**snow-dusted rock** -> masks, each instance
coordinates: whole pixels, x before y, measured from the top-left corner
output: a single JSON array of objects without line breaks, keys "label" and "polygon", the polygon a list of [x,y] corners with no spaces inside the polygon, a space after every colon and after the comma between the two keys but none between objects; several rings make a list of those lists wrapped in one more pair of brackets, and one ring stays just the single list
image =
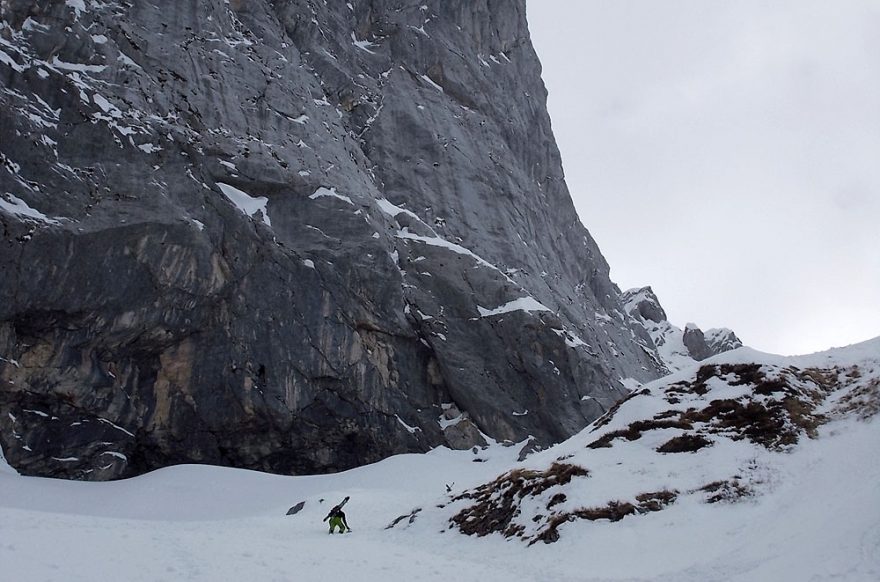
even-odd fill
[{"label": "snow-dusted rock", "polygon": [[[544,445],[570,437],[628,392],[624,383],[655,379],[663,369],[643,347],[651,338],[624,315],[606,261],[574,213],[545,107],[546,93],[526,26],[525,2],[310,2],[154,2],[4,2],[0,8],[0,299],[0,440],[10,464],[24,473],[90,479],[117,478],[180,462],[215,463],[282,473],[337,471],[405,451],[424,451],[441,444],[479,444],[478,435],[519,442],[531,435]],[[476,430],[444,432],[436,421],[445,402],[465,411]]]},{"label": "snow-dusted rock", "polygon": [[645,350],[655,355],[669,371],[677,371],[713,356],[743,346],[741,340],[729,329],[712,329],[705,333],[694,323],[688,323],[683,330],[666,320],[666,314],[653,290],[649,286],[627,290],[621,294],[621,301],[626,312],[632,317],[636,324],[644,329],[650,341],[643,343]]}]

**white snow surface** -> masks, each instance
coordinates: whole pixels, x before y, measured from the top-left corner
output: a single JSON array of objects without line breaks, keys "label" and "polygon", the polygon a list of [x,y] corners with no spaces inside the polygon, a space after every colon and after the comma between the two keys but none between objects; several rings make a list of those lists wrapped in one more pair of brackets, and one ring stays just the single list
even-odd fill
[{"label": "white snow surface", "polygon": [[217,182],[217,185],[228,199],[242,212],[246,215],[253,217],[257,212],[261,212],[262,220],[266,225],[271,227],[271,223],[267,209],[268,198],[264,197],[253,197],[242,191],[228,184]]},{"label": "white snow surface", "polygon": [[375,54],[372,48],[376,48],[377,45],[369,41],[365,40],[358,40],[354,32],[351,33],[352,44],[356,47],[366,52],[371,54]]},{"label": "white snow surface", "polygon": [[314,193],[309,196],[309,199],[313,200],[324,197],[329,197],[341,200],[351,205],[353,205],[351,198],[347,196],[338,193],[335,187],[328,188],[321,186]]},{"label": "white snow surface", "polygon": [[[880,420],[845,417],[822,426],[817,439],[803,439],[790,452],[772,452],[741,441],[717,439],[708,458],[689,453],[657,455],[650,437],[605,449],[587,449],[591,427],[561,444],[516,463],[519,446],[494,445],[478,452],[436,449],[426,454],[403,455],[334,475],[287,477],[219,467],[184,465],[166,468],[133,479],[104,483],[87,483],[17,476],[0,459],[0,568],[3,578],[20,582],[63,580],[67,582],[102,580],[306,581],[333,578],[366,582],[394,580],[507,582],[556,580],[565,582],[634,581],[696,582],[717,581],[877,581],[880,577]],[[493,535],[472,538],[449,528],[448,519],[462,501],[440,510],[435,506],[514,467],[542,467],[566,455],[592,472],[580,489],[568,488],[568,504],[622,498],[660,481],[679,488],[729,471],[753,467],[748,475],[758,494],[735,503],[707,504],[696,495],[685,495],[662,511],[627,517],[620,521],[576,521],[561,526],[557,543],[531,545]],[[771,356],[743,348],[711,359],[717,363],[757,362],[784,366],[861,366],[863,385],[880,376],[880,338],[857,346],[794,358]],[[352,496],[345,510],[354,533],[329,536],[322,520],[331,506],[347,495]],[[393,519],[417,508],[424,508],[411,523],[406,519],[391,529],[384,529]],[[709,388],[728,398],[743,388],[718,383]],[[650,413],[651,397],[631,399],[620,411],[632,403]],[[643,387],[649,389],[687,376],[684,371]],[[286,510],[301,500],[307,502],[300,514],[285,516]]]},{"label": "white snow surface", "polygon": [[444,248],[455,253],[471,257],[479,264],[505,274],[499,268],[468,249],[458,244],[449,241],[438,236],[423,236],[410,232],[408,228],[404,227],[403,229],[397,231],[396,237],[402,239],[420,242],[432,246]]},{"label": "white snow surface", "polygon": [[397,216],[398,214],[403,213],[414,218],[420,222],[424,222],[414,213],[404,208],[399,207],[393,204],[385,198],[380,198],[375,201],[382,212],[393,218]]},{"label": "white snow surface", "polygon": [[646,322],[646,327],[654,342],[660,359],[670,371],[676,371],[692,367],[696,362],[683,342],[683,330],[667,321],[663,321],[659,323]]},{"label": "white snow surface", "polygon": [[515,311],[533,312],[538,311],[552,311],[529,295],[513,300],[493,309],[488,309],[478,306],[478,311],[481,317],[486,317],[503,314]]},{"label": "white snow surface", "polygon": [[58,225],[60,221],[50,218],[41,212],[31,207],[23,200],[7,192],[4,197],[0,195],[0,210],[13,215],[27,219],[31,219],[48,224]]}]

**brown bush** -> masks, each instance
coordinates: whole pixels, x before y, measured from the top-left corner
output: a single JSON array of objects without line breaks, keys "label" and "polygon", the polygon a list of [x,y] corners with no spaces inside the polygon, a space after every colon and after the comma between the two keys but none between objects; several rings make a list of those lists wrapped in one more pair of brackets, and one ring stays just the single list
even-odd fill
[{"label": "brown bush", "polygon": [[774,393],[790,391],[791,387],[785,382],[779,379],[774,379],[772,380],[764,380],[760,382],[755,386],[754,391],[757,394],[767,396],[773,395]]},{"label": "brown bush", "polygon": [[678,493],[677,491],[662,490],[660,491],[638,494],[635,499],[639,502],[638,509],[641,513],[659,511],[671,504],[677,499]]},{"label": "brown bush", "polygon": [[588,475],[589,471],[581,466],[559,463],[554,463],[547,470],[541,471],[521,469],[513,470],[482,486],[473,491],[464,493],[454,498],[454,501],[465,499],[474,499],[477,503],[464,509],[450,519],[464,534],[482,536],[499,531],[506,536],[520,535],[519,526],[511,523],[519,511],[519,500],[527,496],[537,496],[553,486],[566,485],[575,477]]},{"label": "brown bush", "polygon": [[853,415],[862,420],[866,420],[880,413],[880,380],[874,379],[868,383],[851,391],[840,399],[836,404],[835,408],[831,414],[836,415]]},{"label": "brown bush", "polygon": [[722,501],[727,501],[732,502],[744,497],[750,496],[754,493],[748,486],[735,479],[725,480],[712,482],[698,489],[698,491],[704,491],[712,494],[707,499],[707,503],[716,503]]},{"label": "brown bush", "polygon": [[636,509],[634,505],[628,502],[618,501],[611,501],[606,506],[586,509],[580,509],[572,512],[575,517],[594,521],[604,519],[614,522],[621,520],[626,516],[636,513]]},{"label": "brown bush", "polygon": [[619,501],[612,501],[603,507],[583,509],[553,515],[548,521],[546,528],[528,543],[531,545],[539,541],[549,544],[559,540],[560,535],[558,529],[562,524],[579,519],[596,520],[607,519],[611,521],[618,521],[629,515],[636,513],[636,507],[630,503]]},{"label": "brown bush", "polygon": [[694,452],[703,448],[711,445],[712,441],[701,435],[685,434],[671,439],[659,447],[657,451],[661,453],[671,453]]},{"label": "brown bush", "polygon": [[672,428],[687,430],[692,428],[691,422],[680,420],[647,420],[632,422],[627,428],[607,433],[598,439],[587,445],[588,448],[605,448],[610,447],[613,440],[621,437],[631,441],[637,440],[642,437],[642,433],[650,430]]},{"label": "brown bush", "polygon": [[682,416],[693,423],[709,423],[714,432],[732,431],[730,438],[737,440],[745,437],[757,444],[770,448],[779,448],[797,443],[798,433],[796,429],[786,423],[787,415],[782,404],[775,401],[768,406],[752,401],[742,402],[730,399],[710,401],[709,406],[700,410],[690,409]]}]

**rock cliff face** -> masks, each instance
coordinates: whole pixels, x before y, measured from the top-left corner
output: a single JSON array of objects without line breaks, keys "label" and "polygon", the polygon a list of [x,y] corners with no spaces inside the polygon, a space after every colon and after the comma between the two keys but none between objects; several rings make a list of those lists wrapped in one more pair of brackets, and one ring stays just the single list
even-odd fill
[{"label": "rock cliff face", "polygon": [[521,0],[353,0],[349,3],[306,0],[57,1],[2,0],[0,11],[0,442],[10,464],[22,473],[94,480],[122,478],[176,462],[205,462],[283,473],[332,471],[442,444],[468,448],[489,438],[545,445],[572,435],[626,394],[625,379],[649,380],[664,372],[645,327],[624,313],[605,260],[572,209],[545,105],[546,96]]}]

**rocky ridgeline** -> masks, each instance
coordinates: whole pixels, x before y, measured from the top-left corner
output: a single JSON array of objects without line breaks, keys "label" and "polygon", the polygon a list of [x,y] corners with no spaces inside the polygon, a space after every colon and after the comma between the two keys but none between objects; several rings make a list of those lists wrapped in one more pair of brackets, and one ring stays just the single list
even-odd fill
[{"label": "rocky ridgeline", "polygon": [[558,454],[552,459],[530,463],[499,476],[496,480],[456,496],[444,511],[453,512],[449,525],[471,535],[499,534],[533,543],[558,541],[567,524],[581,520],[612,521],[662,510],[688,496],[708,503],[731,502],[757,494],[774,481],[773,469],[778,456],[794,451],[801,438],[817,438],[819,427],[830,421],[853,417],[865,420],[880,412],[880,342],[874,340],[866,356],[833,363],[816,358],[805,362],[766,362],[755,351],[751,362],[748,353],[708,363],[652,383],[629,396],[576,437],[543,454]]},{"label": "rocky ridgeline", "polygon": [[733,331],[725,328],[716,328],[703,332],[696,324],[688,323],[683,330],[667,321],[667,316],[653,290],[649,287],[630,289],[621,294],[621,299],[625,312],[632,317],[637,325],[647,330],[652,341],[645,343],[645,350],[656,354],[663,366],[671,371],[677,371],[716,355],[744,346],[742,342]]},{"label": "rocky ridgeline", "polygon": [[26,474],[97,480],[125,477],[178,462],[212,463],[287,474],[337,471],[403,452],[424,451],[441,444],[465,448],[493,439],[546,445],[569,437],[611,407],[634,386],[667,372],[648,331],[624,311],[607,264],[571,205],[545,105],[546,94],[526,24],[525,2],[377,0],[370,2],[196,0],[166,2],[8,1],[0,5],[0,445],[11,465]]}]

